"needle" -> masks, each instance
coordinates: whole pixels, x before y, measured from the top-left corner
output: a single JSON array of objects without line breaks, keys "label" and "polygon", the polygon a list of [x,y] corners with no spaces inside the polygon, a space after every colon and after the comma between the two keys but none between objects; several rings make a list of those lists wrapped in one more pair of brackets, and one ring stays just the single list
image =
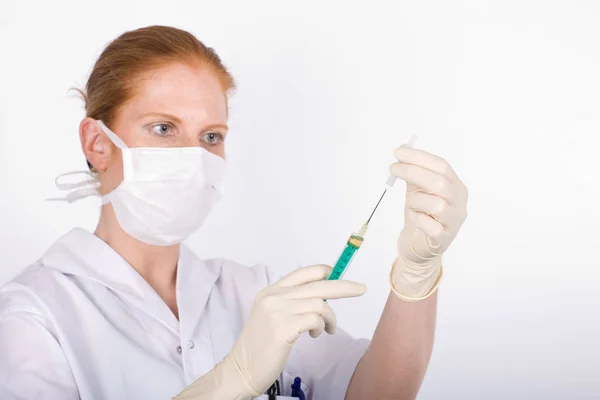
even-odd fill
[{"label": "needle", "polygon": [[[387,186],[380,198],[377,204],[373,210],[369,218],[365,224],[360,228],[359,235],[363,238],[368,228],[368,225],[378,207],[386,193],[388,188],[393,186],[397,178],[395,175],[390,175],[386,183]],[[417,138],[417,135],[412,135],[409,141],[406,146],[412,148]]]},{"label": "needle", "polygon": [[367,222],[367,224],[369,223],[374,214],[382,200],[385,195],[387,191],[387,188],[386,188],[380,198],[372,212]]}]

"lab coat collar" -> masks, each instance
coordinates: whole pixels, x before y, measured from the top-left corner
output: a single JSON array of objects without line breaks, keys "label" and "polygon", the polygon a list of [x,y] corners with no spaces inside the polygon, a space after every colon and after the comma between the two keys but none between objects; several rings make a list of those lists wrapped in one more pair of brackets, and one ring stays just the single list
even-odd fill
[{"label": "lab coat collar", "polygon": [[92,233],[80,228],[74,228],[55,242],[46,252],[40,260],[43,266],[60,272],[64,274],[90,279],[105,286],[118,293],[144,298],[143,278],[115,251],[109,245]]},{"label": "lab coat collar", "polygon": [[210,268],[188,248],[182,244],[178,264],[176,289],[180,321],[185,321],[181,325],[164,301],[158,295],[137,271],[106,243],[92,233],[80,228],[75,228],[55,242],[41,258],[40,263],[45,267],[67,274],[89,279],[109,288],[162,322],[175,333],[184,334],[179,329],[184,329],[190,335],[204,309],[211,291],[220,273],[220,266]]},{"label": "lab coat collar", "polygon": [[180,333],[183,338],[188,338],[192,337],[207,304],[211,293],[220,274],[221,267],[221,263],[215,264],[208,264],[201,260],[197,255],[184,245],[182,243],[181,247],[177,279],[177,302],[179,311]]}]

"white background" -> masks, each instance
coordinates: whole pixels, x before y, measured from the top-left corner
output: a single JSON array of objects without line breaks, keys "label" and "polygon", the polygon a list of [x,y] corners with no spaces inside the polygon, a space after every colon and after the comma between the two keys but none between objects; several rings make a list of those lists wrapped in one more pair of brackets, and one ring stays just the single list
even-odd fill
[{"label": "white background", "polygon": [[[172,25],[189,30],[208,45],[215,47],[238,81],[239,89],[231,104],[231,133],[227,147],[230,170],[227,195],[204,228],[188,241],[203,257],[228,257],[247,264],[264,262],[283,273],[300,265],[335,262],[349,233],[361,226],[381,192],[394,149],[415,133],[419,135],[417,146],[447,159],[470,189],[469,218],[445,258],[445,276],[441,287],[436,347],[419,399],[591,399],[600,397],[599,199],[600,141],[600,2],[596,1],[421,1],[387,2],[177,1],[60,2],[0,0],[0,284],[36,259],[60,235],[77,225],[93,230],[98,212],[98,199],[88,199],[74,205],[43,202],[44,198],[57,195],[52,181],[58,173],[86,168],[78,140],[78,124],[84,115],[81,101],[66,92],[71,86],[83,87],[93,64],[105,45],[124,31],[151,24]],[[402,224],[403,186],[398,184],[388,195],[372,223],[367,239],[345,278],[365,282],[369,289],[364,298],[335,302],[340,324],[356,336],[371,336],[388,293],[387,275]]]}]

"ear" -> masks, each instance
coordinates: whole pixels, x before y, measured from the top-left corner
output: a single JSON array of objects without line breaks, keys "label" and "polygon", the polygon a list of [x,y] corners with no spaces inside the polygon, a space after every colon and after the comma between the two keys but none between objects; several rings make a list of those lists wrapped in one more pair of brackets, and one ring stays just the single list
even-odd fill
[{"label": "ear", "polygon": [[87,117],[80,122],[79,133],[82,149],[87,160],[98,172],[103,172],[107,169],[112,150],[109,142],[96,121],[93,118]]}]

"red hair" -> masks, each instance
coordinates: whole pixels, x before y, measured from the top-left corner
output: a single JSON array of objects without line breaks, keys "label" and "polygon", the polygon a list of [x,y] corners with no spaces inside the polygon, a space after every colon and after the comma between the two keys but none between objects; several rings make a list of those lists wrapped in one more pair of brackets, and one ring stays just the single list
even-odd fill
[{"label": "red hair", "polygon": [[101,54],[94,66],[86,85],[85,92],[79,89],[75,89],[81,94],[85,102],[86,116],[101,120],[109,126],[114,119],[120,107],[133,97],[137,78],[141,74],[162,67],[170,63],[176,62],[209,68],[217,75],[226,94],[230,94],[235,88],[235,81],[224,65],[214,49],[206,46],[189,32],[176,28],[164,26],[149,26],[124,33],[110,43]]}]

